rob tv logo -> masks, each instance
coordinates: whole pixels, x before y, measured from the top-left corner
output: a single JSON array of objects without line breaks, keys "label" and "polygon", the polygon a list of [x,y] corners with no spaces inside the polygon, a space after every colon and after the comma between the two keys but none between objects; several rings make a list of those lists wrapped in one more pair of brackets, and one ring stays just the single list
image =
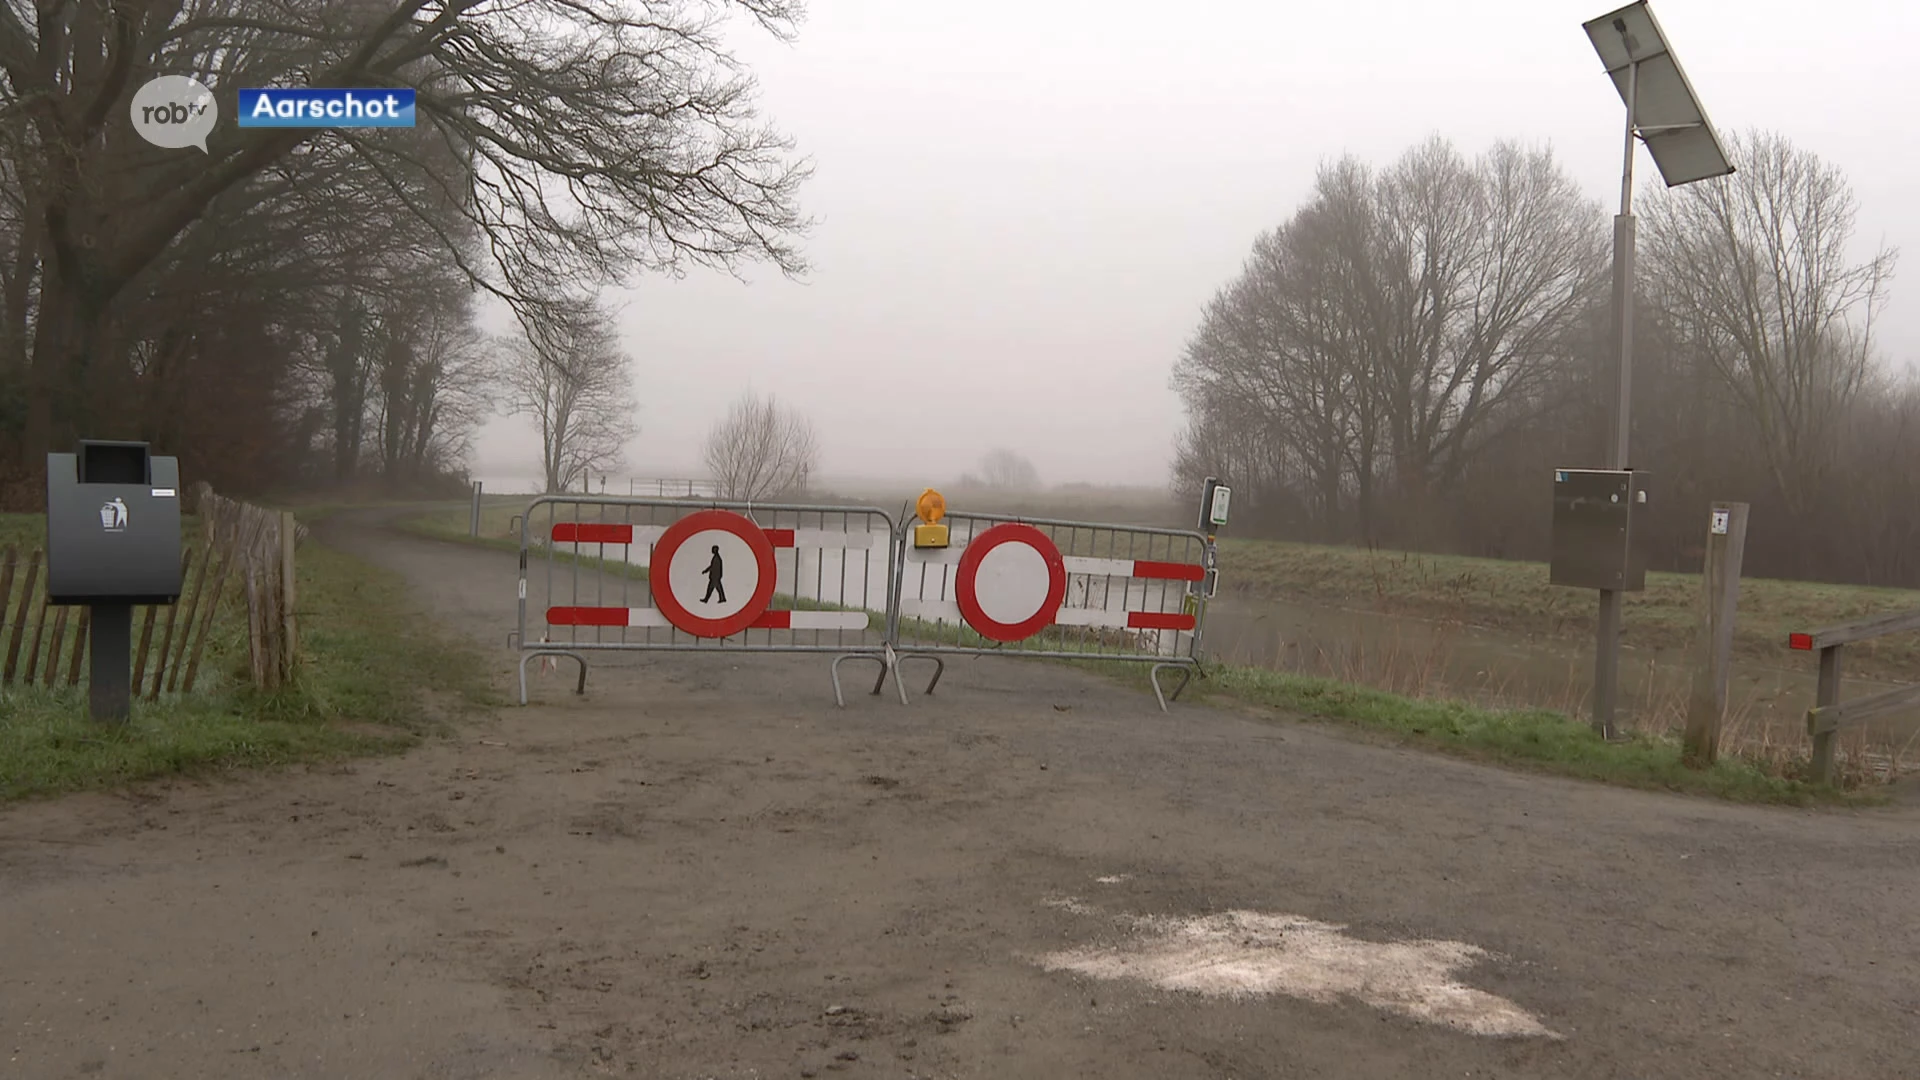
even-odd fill
[{"label": "rob tv logo", "polygon": [[212,91],[197,80],[184,76],[161,76],[146,83],[135,93],[130,108],[130,118],[137,133],[151,144],[165,148],[196,147],[207,153],[206,141],[218,121],[218,106]]}]

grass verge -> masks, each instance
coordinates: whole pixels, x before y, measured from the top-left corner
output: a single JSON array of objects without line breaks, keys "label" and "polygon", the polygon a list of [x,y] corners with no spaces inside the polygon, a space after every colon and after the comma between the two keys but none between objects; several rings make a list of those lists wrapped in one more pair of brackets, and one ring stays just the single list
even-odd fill
[{"label": "grass verge", "polygon": [[237,767],[272,766],[402,750],[439,727],[449,713],[492,700],[478,653],[426,633],[405,603],[402,583],[392,575],[316,543],[303,546],[298,559],[302,663],[293,684],[268,694],[245,685],[244,613],[220,620],[228,639],[208,653],[229,668],[207,691],[135,704],[129,724],[113,728],[86,718],[86,687],[0,690],[0,800],[48,795],[173,774],[200,774]]},{"label": "grass verge", "polygon": [[1794,805],[1878,803],[1882,799],[1869,788],[1821,788],[1798,777],[1800,762],[1758,761],[1735,755],[1723,756],[1712,768],[1693,770],[1682,763],[1679,741],[1666,735],[1637,734],[1625,741],[1608,742],[1561,712],[1543,709],[1489,709],[1452,701],[1416,699],[1329,679],[1246,667],[1210,666],[1207,677],[1188,690],[1323,719],[1382,734],[1406,744],[1430,748],[1469,759],[1636,788],[1707,795],[1735,801]]}]

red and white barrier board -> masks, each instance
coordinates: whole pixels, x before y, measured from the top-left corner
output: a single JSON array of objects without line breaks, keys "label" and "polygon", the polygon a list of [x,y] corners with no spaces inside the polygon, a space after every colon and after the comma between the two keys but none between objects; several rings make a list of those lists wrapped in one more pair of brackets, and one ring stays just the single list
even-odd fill
[{"label": "red and white barrier board", "polygon": [[1200,581],[1205,577],[1202,565],[1143,560],[1063,556],[1054,542],[1037,527],[1007,521],[982,531],[961,547],[928,551],[908,549],[908,562],[956,567],[950,598],[901,597],[902,616],[962,621],[989,640],[1013,643],[1033,636],[1048,626],[1080,626],[1121,629],[1192,631],[1197,619],[1190,613],[1064,606],[1069,575],[1168,581]]},{"label": "red and white barrier board", "polygon": [[794,611],[769,609],[776,585],[774,549],[802,547],[826,549],[872,547],[875,533],[763,528],[741,514],[723,510],[702,510],[663,527],[600,523],[556,523],[552,529],[552,543],[631,545],[646,544],[652,548],[647,567],[653,607],[553,606],[546,611],[549,625],[650,628],[671,627],[701,638],[726,638],[748,629],[865,630],[871,617],[867,611]]}]

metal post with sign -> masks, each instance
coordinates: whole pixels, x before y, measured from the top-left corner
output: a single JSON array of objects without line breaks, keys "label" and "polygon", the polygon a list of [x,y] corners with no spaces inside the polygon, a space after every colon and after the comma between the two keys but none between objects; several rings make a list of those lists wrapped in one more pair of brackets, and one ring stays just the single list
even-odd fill
[{"label": "metal post with sign", "polygon": [[[1636,138],[1645,144],[1669,188],[1729,174],[1735,170],[1645,0],[1640,0],[1582,25],[1626,107],[1620,211],[1614,222],[1613,249],[1614,364],[1606,450],[1606,471],[1628,473],[1631,396],[1635,223],[1632,211],[1633,163]],[[1618,737],[1614,721],[1621,629],[1621,588],[1600,586],[1592,725],[1604,738]],[[1556,482],[1556,547],[1559,551],[1559,509],[1561,481]],[[1636,491],[1629,478],[1627,491]]]},{"label": "metal post with sign", "polygon": [[1205,479],[1201,495],[1198,528],[1208,537],[1203,557],[1205,570],[1204,579],[1190,586],[1186,607],[1191,611],[1197,610],[1199,597],[1212,598],[1217,592],[1218,581],[1217,558],[1217,533],[1227,525],[1231,495],[1231,488],[1221,483],[1218,478],[1209,476]]}]

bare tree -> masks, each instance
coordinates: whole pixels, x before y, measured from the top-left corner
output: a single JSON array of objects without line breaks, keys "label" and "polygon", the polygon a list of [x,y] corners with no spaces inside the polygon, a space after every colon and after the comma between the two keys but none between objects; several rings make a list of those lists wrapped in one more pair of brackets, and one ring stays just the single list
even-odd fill
[{"label": "bare tree", "polygon": [[543,474],[547,492],[566,491],[594,471],[604,472],[620,464],[626,445],[637,432],[629,357],[617,348],[615,332],[606,313],[593,305],[581,305],[564,319],[550,322],[507,345],[506,381],[513,394],[508,411],[531,418],[541,438]]},{"label": "bare tree", "polygon": [[448,280],[445,289],[426,291],[389,311],[385,320],[387,340],[379,370],[379,427],[383,472],[390,481],[416,480],[459,465],[467,454],[473,432],[491,410],[490,398],[496,380],[495,354],[472,321],[465,291]]},{"label": "bare tree", "polygon": [[1851,406],[1871,375],[1873,325],[1898,253],[1883,246],[1858,263],[1848,255],[1858,203],[1841,171],[1776,134],[1753,132],[1731,138],[1729,149],[1740,170],[1731,176],[1663,191],[1647,202],[1643,247],[1650,293],[1685,347],[1704,359],[1737,399],[1757,430],[1760,451],[1791,515],[1807,515],[1829,480]]},{"label": "bare tree", "polygon": [[763,500],[804,492],[818,462],[818,443],[812,424],[800,413],[780,405],[771,394],[762,398],[749,391],[731,404],[727,416],[713,427],[706,442],[705,462],[724,499]]},{"label": "bare tree", "polygon": [[982,481],[989,488],[1013,492],[1030,492],[1040,487],[1039,473],[1030,460],[1018,453],[1006,448],[996,448],[985,455],[980,464]]},{"label": "bare tree", "polygon": [[[631,271],[765,259],[792,273],[804,265],[791,239],[806,226],[793,201],[806,167],[791,160],[791,144],[757,120],[751,80],[726,49],[724,11],[736,10],[778,36],[789,34],[799,14],[795,0],[310,0],[176,0],[170,3],[89,2],[0,5],[0,158],[13,206],[0,214],[9,230],[5,341],[11,353],[0,386],[26,388],[26,412],[0,452],[24,462],[90,426],[100,411],[93,389],[104,368],[124,363],[129,346],[112,336],[130,290],[198,222],[221,214],[221,200],[289,162],[301,148],[336,147],[373,180],[381,203],[435,222],[450,208],[468,227],[446,233],[443,256],[537,327],[552,324],[540,311],[576,289],[622,278]],[[422,139],[360,132],[215,127],[206,153],[149,147],[128,124],[128,99],[145,77],[188,74],[211,86],[226,118],[236,87],[281,85],[414,87]],[[486,245],[467,246],[467,229],[483,234]]]},{"label": "bare tree", "polygon": [[1470,164],[1442,141],[1434,140],[1410,152],[1382,179],[1380,209],[1390,265],[1385,279],[1387,340],[1368,382],[1379,396],[1392,449],[1394,471],[1403,495],[1423,495],[1433,486],[1446,484],[1521,411],[1505,409],[1559,364],[1571,361],[1570,334],[1602,282],[1603,217],[1596,202],[1584,196],[1548,152],[1501,142]]},{"label": "bare tree", "polygon": [[[1571,357],[1571,335],[1598,282],[1601,217],[1547,154],[1500,143],[1473,163],[1434,139],[1379,174],[1350,158],[1321,169],[1311,200],[1284,225],[1258,239],[1240,277],[1215,296],[1175,372],[1174,384],[1187,401],[1196,434],[1236,441],[1255,492],[1291,490],[1325,536],[1337,536],[1356,520],[1361,534],[1372,536],[1376,482],[1389,477],[1403,507],[1420,514],[1430,492],[1457,483],[1469,463],[1526,414],[1533,388]],[[1189,461],[1207,456],[1189,445]]]}]

